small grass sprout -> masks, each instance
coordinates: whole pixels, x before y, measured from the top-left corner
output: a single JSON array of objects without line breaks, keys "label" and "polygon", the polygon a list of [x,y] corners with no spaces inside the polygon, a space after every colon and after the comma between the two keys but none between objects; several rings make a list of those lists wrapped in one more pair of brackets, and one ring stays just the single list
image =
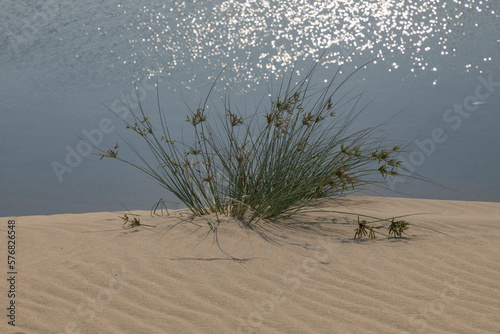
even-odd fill
[{"label": "small grass sprout", "polygon": [[368,226],[367,225],[367,221],[365,220],[361,220],[360,222],[358,215],[358,226],[355,230],[355,233],[354,238],[360,240],[362,237],[367,235]]},{"label": "small grass sprout", "polygon": [[395,221],[393,217],[390,226],[389,224],[388,231],[389,235],[393,235],[395,239],[396,238],[401,238],[405,230],[409,229],[409,223],[404,220],[399,220]]},{"label": "small grass sprout", "polygon": [[358,215],[358,227],[353,231],[355,232],[354,239],[362,240],[361,239],[368,234],[368,237],[373,240],[376,239],[375,230],[381,228],[381,226],[370,226],[368,221],[364,220],[360,220]]},{"label": "small grass sprout", "polygon": [[157,227],[152,225],[143,224],[139,221],[141,220],[137,218],[136,215],[130,214],[131,216],[135,216],[132,218],[128,216],[130,215],[125,214],[121,217],[118,217],[124,220],[123,227],[128,229],[140,226]]}]

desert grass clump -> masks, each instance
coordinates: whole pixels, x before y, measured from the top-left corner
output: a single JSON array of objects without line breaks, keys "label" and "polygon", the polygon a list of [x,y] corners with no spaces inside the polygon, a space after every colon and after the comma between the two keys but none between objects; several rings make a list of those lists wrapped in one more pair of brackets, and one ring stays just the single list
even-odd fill
[{"label": "desert grass clump", "polygon": [[[340,94],[340,87],[363,66],[341,80],[339,69],[324,87],[316,89],[310,87],[316,68],[315,64],[298,83],[292,74],[287,79],[283,78],[277,91],[273,92],[268,105],[248,115],[238,113],[232,106],[229,94],[225,95],[221,107],[209,108],[217,78],[202,105],[195,110],[190,110],[186,118],[192,136],[189,142],[173,138],[158,98],[158,121],[153,122],[143,108],[138,95],[138,110],[134,110],[126,103],[133,118],[130,122],[122,118],[126,127],[147,143],[154,158],[148,159],[128,140],[124,140],[143,163],[139,164],[121,158],[117,148],[104,152],[100,156],[122,161],[140,170],[176,196],[193,214],[198,216],[212,213],[223,214],[243,219],[249,224],[256,219],[272,219],[286,214],[292,215],[304,208],[314,200],[329,197],[337,197],[381,181],[389,175],[396,176],[402,163],[395,158],[401,148],[386,143],[382,130],[378,126],[355,130],[353,123],[367,106],[360,107],[361,95]],[[213,109],[219,110],[214,115]]]}]

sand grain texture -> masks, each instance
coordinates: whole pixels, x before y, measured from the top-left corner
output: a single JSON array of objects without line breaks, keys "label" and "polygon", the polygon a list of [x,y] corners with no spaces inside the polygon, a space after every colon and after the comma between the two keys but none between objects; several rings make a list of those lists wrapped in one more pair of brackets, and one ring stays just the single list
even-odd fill
[{"label": "sand grain texture", "polygon": [[[408,232],[410,237],[397,240],[380,235],[376,239],[357,242],[352,239],[357,217],[337,213],[317,212],[300,215],[299,219],[310,224],[295,224],[285,221],[272,225],[261,222],[253,229],[244,228],[236,221],[223,218],[216,234],[210,231],[204,219],[195,220],[200,226],[179,222],[180,210],[169,217],[151,217],[147,211],[136,211],[143,224],[152,224],[158,227],[122,230],[118,213],[96,213],[1,218],[1,249],[6,258],[7,220],[15,218],[17,235],[17,310],[16,327],[8,326],[5,314],[0,327],[3,333],[500,333],[500,203],[467,202],[374,197],[349,197],[339,205],[333,202],[321,205],[322,210],[336,210],[385,217],[424,213],[406,218],[413,225]],[[1,299],[4,311],[8,301],[4,288]],[[422,227],[444,231],[447,236]]]}]

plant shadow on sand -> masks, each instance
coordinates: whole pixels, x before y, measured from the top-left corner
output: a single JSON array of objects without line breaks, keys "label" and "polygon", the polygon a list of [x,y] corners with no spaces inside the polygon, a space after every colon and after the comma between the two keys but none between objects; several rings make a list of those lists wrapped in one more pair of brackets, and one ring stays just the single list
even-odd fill
[{"label": "plant shadow on sand", "polygon": [[[174,220],[164,221],[158,225],[160,234],[167,235],[175,228],[186,229],[190,231],[186,236],[196,234],[196,240],[185,243],[195,248],[199,247],[204,248],[210,243],[220,251],[218,256],[211,252],[197,257],[190,255],[170,260],[197,261],[231,260],[240,263],[247,263],[263,255],[259,251],[255,252],[256,248],[263,247],[269,250],[276,247],[305,256],[309,253],[322,249],[321,244],[329,243],[342,244],[397,242],[408,242],[411,238],[403,233],[401,237],[392,236],[387,232],[393,218],[379,219],[376,224],[384,225],[384,229],[375,240],[368,238],[354,238],[355,230],[358,225],[358,214],[350,213],[345,210],[355,210],[356,205],[373,202],[365,200],[354,200],[348,197],[334,200],[326,199],[318,200],[303,211],[292,216],[273,220],[264,219],[250,225],[245,218],[237,218],[226,215],[218,215],[212,214],[201,216],[194,215],[185,209],[180,216],[170,217]],[[318,260],[324,265],[330,262]],[[334,209],[344,209],[343,211]]]}]

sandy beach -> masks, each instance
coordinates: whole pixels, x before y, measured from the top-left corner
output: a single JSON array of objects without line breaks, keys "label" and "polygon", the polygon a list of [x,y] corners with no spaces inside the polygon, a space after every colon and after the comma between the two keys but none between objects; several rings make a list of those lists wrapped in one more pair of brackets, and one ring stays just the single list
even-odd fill
[{"label": "sandy beach", "polygon": [[[0,245],[5,261],[7,257],[7,221],[14,219],[16,232],[15,327],[8,325],[8,267],[4,260],[1,301],[3,312],[0,333],[328,333],[500,333],[500,203],[451,201],[376,197],[348,197],[337,203],[332,201],[321,205],[313,212],[301,214],[293,221],[284,219],[274,225],[261,221],[252,228],[246,228],[237,220],[221,217],[216,234],[207,223],[216,224],[214,217],[197,218],[189,224],[187,211],[170,211],[170,216],[152,217],[148,211],[134,211],[142,224],[155,225],[123,229],[119,212],[13,217],[2,218]],[[386,218],[412,214],[405,218],[411,225],[406,237],[397,240],[385,235],[386,222],[375,240],[353,240],[358,217],[330,211],[342,211]]]}]

